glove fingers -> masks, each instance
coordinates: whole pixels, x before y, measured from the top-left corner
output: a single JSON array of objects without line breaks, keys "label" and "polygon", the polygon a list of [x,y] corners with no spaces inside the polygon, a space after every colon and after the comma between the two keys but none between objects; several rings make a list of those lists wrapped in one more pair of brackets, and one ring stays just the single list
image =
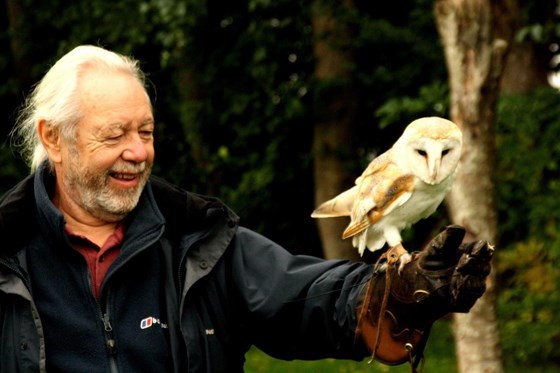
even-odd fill
[{"label": "glove fingers", "polygon": [[490,262],[493,256],[494,248],[487,241],[475,241],[461,246],[460,250],[462,254],[452,280],[452,293],[455,299],[454,312],[467,312],[474,304],[479,297],[483,294],[486,289],[486,278],[489,274],[491,270],[491,266]]},{"label": "glove fingers", "polygon": [[490,273],[491,267],[490,262],[482,262],[475,260],[471,259],[467,259],[467,260],[460,262],[456,270],[463,275],[469,275],[481,277],[486,277]]},{"label": "glove fingers", "polygon": [[456,225],[449,225],[438,235],[433,239],[430,246],[437,251],[447,251],[451,250],[455,251],[461,244],[465,235],[465,230],[462,226]]},{"label": "glove fingers", "polygon": [[461,246],[462,255],[457,266],[456,270],[463,275],[472,275],[481,277],[485,277],[490,273],[491,267],[490,262],[493,256],[494,248],[486,241],[475,241]]},{"label": "glove fingers", "polygon": [[480,241],[474,241],[460,246],[460,251],[463,253],[468,255],[477,257],[478,259],[483,260],[489,261],[493,257],[494,251],[494,247],[486,241],[478,240]]},{"label": "glove fingers", "polygon": [[430,270],[436,270],[445,268],[455,264],[460,254],[457,249],[460,245],[465,235],[465,229],[458,225],[451,225],[446,227],[443,231],[434,238],[430,242],[422,251],[423,257],[420,262],[421,267]]},{"label": "glove fingers", "polygon": [[454,283],[454,288],[452,289],[452,293],[454,300],[451,310],[453,312],[468,312],[470,309],[478,299],[485,292],[486,288],[485,278],[476,276],[468,276],[459,278],[459,281]]}]

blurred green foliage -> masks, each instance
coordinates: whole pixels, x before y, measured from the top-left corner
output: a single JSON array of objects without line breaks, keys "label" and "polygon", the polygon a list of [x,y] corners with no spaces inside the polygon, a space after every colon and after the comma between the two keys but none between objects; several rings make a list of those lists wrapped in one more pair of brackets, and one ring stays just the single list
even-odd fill
[{"label": "blurred green foliage", "polygon": [[558,210],[560,203],[560,115],[560,92],[551,88],[543,88],[528,94],[502,97],[499,104],[496,141],[499,151],[496,176],[501,240],[497,260],[500,283],[499,309],[504,350],[522,362],[546,361],[560,363],[560,354],[557,345],[560,340],[560,217]]}]

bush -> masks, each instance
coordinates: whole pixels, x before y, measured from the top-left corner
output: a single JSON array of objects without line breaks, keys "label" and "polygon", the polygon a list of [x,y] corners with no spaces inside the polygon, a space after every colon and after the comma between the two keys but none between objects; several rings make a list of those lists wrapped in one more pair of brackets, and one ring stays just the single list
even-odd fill
[{"label": "bush", "polygon": [[560,259],[560,216],[557,211],[560,204],[560,123],[560,93],[550,88],[536,90],[529,94],[503,97],[500,101],[498,110],[497,137],[498,157],[496,179],[501,241],[497,259],[499,290],[498,310],[501,327],[504,356],[510,356],[522,363],[538,364],[544,361],[560,363],[560,351],[555,347],[560,338],[560,294],[558,290]]}]

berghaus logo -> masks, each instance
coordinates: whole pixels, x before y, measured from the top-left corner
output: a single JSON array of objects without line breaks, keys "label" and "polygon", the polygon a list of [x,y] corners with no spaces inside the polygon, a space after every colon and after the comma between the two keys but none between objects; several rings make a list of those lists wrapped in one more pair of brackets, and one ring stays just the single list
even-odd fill
[{"label": "berghaus logo", "polygon": [[143,329],[147,329],[157,324],[161,326],[161,328],[165,328],[166,329],[168,327],[166,323],[161,322],[160,319],[150,316],[141,320],[140,324],[140,328]]}]

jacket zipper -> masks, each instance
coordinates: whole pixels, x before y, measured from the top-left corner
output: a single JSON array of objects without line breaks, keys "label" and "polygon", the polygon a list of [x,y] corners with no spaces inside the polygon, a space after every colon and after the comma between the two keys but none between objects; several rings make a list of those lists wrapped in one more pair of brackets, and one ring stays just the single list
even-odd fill
[{"label": "jacket zipper", "polygon": [[109,359],[110,368],[111,372],[116,373],[118,372],[118,368],[116,362],[117,349],[116,342],[114,338],[113,329],[111,324],[109,314],[107,309],[105,313],[99,304],[99,311],[101,316],[101,320],[103,324],[104,333],[105,339],[105,344]]},{"label": "jacket zipper", "polygon": [[[103,324],[104,333],[105,339],[105,344],[109,359],[111,373],[118,373],[118,369],[116,361],[117,357],[117,348],[116,341],[114,337],[113,328],[110,322],[110,316],[108,307],[105,301],[105,309],[104,311],[100,301],[97,301],[100,317]],[[153,241],[145,245],[134,254],[131,258],[141,252],[147,247],[148,247],[158,240]],[[158,235],[158,239],[163,231],[163,227],[160,231],[160,235]],[[110,298],[106,294],[105,299]],[[118,267],[114,270],[116,271],[120,268]],[[94,286],[90,283],[92,287]]]}]

